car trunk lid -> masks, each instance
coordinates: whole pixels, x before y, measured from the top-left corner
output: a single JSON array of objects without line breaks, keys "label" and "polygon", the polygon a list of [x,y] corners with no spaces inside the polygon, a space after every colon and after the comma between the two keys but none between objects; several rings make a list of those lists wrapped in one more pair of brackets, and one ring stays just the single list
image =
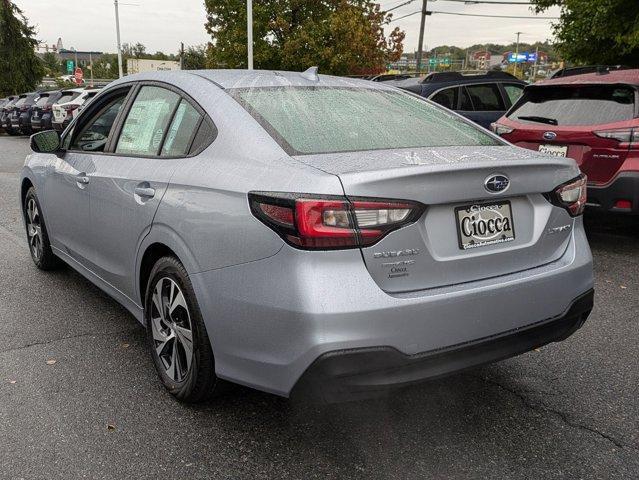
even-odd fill
[{"label": "car trunk lid", "polygon": [[[416,201],[426,205],[425,213],[415,222],[391,233],[375,245],[361,249],[364,261],[371,275],[381,288],[388,292],[402,292],[432,288],[479,280],[524,270],[548,263],[559,258],[567,246],[573,221],[566,211],[553,206],[543,195],[579,174],[574,161],[565,158],[549,159],[521,149],[507,146],[490,147],[447,147],[373,151],[297,156],[297,160],[340,177],[347,198],[383,198]],[[495,205],[500,216],[510,216],[513,238],[482,240],[487,235],[477,235],[476,244],[466,248],[468,240],[460,232],[460,224],[464,216],[487,219],[494,216]],[[488,193],[484,182],[492,176],[506,176],[511,185],[501,193]],[[467,228],[474,220],[466,222]]]}]

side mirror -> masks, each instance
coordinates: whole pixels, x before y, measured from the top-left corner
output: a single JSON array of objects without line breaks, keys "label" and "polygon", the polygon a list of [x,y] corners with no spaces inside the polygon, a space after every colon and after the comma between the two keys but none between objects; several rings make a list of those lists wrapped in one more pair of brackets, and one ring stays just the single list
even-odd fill
[{"label": "side mirror", "polygon": [[33,134],[30,138],[30,147],[34,152],[43,153],[52,153],[57,152],[60,148],[60,138],[58,133],[54,130],[46,130]]}]

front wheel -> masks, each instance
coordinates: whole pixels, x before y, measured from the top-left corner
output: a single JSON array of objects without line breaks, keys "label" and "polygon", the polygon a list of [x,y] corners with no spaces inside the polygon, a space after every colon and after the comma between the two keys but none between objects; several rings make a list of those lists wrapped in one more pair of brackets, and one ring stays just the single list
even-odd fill
[{"label": "front wheel", "polygon": [[145,319],[147,327],[147,336],[153,361],[161,381],[171,394],[181,401],[195,403],[209,399],[215,393],[218,380],[215,375],[214,358],[210,343],[190,279],[184,267],[176,258],[167,256],[159,259],[156,263],[151,272],[145,295]]}]

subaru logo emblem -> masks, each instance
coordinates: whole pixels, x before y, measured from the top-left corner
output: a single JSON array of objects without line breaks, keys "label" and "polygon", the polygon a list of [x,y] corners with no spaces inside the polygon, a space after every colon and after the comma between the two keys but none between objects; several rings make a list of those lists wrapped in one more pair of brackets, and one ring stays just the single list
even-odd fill
[{"label": "subaru logo emblem", "polygon": [[555,139],[557,135],[555,132],[549,131],[544,133],[543,134],[543,138],[546,140],[553,140]]},{"label": "subaru logo emblem", "polygon": [[486,178],[484,185],[486,190],[491,193],[499,193],[505,191],[509,187],[510,183],[509,179],[504,175],[497,174],[499,175],[492,175]]}]

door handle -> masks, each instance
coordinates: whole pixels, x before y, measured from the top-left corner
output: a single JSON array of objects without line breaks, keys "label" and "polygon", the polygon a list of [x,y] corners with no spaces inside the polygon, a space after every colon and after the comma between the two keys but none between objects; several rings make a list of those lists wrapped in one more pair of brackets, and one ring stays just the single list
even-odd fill
[{"label": "door handle", "polygon": [[154,197],[155,193],[155,189],[150,187],[139,186],[134,189],[134,194],[140,197],[146,198],[150,198]]},{"label": "door handle", "polygon": [[85,174],[87,173],[80,173],[76,175],[76,182],[81,185],[87,185],[90,181],[89,177]]}]

